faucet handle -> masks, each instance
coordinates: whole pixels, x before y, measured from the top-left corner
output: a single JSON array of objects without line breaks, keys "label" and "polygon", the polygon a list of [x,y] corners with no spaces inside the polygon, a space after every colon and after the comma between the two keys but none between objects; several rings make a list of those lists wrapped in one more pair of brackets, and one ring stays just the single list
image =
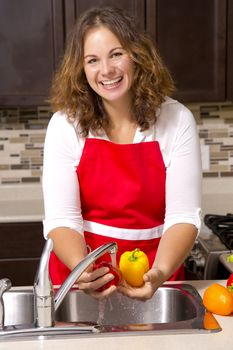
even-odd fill
[{"label": "faucet handle", "polygon": [[11,281],[7,278],[4,278],[0,280],[0,297],[2,297],[3,293],[8,290],[12,287]]},{"label": "faucet handle", "polygon": [[4,327],[4,318],[5,314],[4,311],[4,307],[3,296],[4,292],[10,289],[12,285],[10,280],[6,278],[4,278],[0,280],[0,329],[3,329]]}]

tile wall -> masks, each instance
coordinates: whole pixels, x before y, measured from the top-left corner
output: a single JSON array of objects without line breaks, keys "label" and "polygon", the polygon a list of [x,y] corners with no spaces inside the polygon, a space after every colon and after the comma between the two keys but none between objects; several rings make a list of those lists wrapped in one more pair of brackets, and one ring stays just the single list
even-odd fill
[{"label": "tile wall", "polygon": [[0,108],[0,185],[11,184],[34,183],[40,183],[41,181],[43,158],[43,147],[46,128],[51,115],[51,113],[46,105],[41,107],[29,108]]},{"label": "tile wall", "polygon": [[[43,162],[43,146],[46,129],[51,113],[46,105],[33,108],[0,108],[0,187],[9,184],[40,183],[41,179]],[[233,103],[199,103],[186,105],[191,110],[195,117],[197,122],[201,145],[205,155],[205,160],[203,157],[203,176],[207,178],[233,177]]]},{"label": "tile wall", "polygon": [[203,158],[203,177],[213,177],[217,178],[222,177],[233,177],[233,103],[203,103],[199,104],[187,104],[187,106],[192,112],[197,122],[201,146],[206,152],[208,156],[208,165]]}]

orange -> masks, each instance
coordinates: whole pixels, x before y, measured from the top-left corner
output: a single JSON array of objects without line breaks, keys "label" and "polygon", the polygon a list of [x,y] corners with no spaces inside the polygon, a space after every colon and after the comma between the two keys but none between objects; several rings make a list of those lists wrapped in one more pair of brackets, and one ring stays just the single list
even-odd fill
[{"label": "orange", "polygon": [[207,330],[213,330],[217,329],[216,330],[221,328],[217,321],[216,320],[211,312],[207,311],[206,312],[204,316],[204,328]]},{"label": "orange", "polygon": [[233,297],[231,292],[229,292],[227,288],[217,283],[214,283],[206,289],[203,295],[203,304],[207,310],[213,313],[221,315],[230,315],[233,311]]}]

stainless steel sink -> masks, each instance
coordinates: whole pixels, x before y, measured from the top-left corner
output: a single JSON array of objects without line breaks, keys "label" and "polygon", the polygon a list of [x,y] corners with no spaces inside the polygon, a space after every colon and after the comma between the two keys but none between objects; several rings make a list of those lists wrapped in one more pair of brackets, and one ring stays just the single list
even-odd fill
[{"label": "stainless steel sink", "polygon": [[3,297],[5,308],[5,327],[4,331],[0,332],[0,339],[12,336],[27,336],[56,334],[59,335],[76,334],[102,335],[112,333],[117,333],[140,334],[144,331],[144,334],[179,333],[193,333],[215,331],[220,331],[221,329],[218,325],[212,330],[207,329],[204,324],[205,310],[203,306],[201,298],[194,287],[188,284],[164,284],[154,295],[152,299],[145,302],[133,300],[116,293],[106,300],[100,302],[78,290],[71,290],[67,295],[56,313],[56,322],[55,327],[43,328],[35,328],[34,299],[32,288],[16,289],[5,292]]},{"label": "stainless steel sink", "polygon": [[[165,284],[154,295],[152,299],[144,302],[131,299],[116,293],[106,300],[101,302],[97,301],[91,297],[79,291],[71,291],[66,298],[56,314],[56,319],[60,321],[71,322],[79,322],[96,325],[101,333],[110,332],[128,332],[151,331],[155,333],[165,332],[188,333],[207,331],[204,325],[205,309],[202,303],[201,297],[193,286],[186,284],[175,284],[171,285]],[[222,329],[218,327],[213,331],[218,331]]]}]

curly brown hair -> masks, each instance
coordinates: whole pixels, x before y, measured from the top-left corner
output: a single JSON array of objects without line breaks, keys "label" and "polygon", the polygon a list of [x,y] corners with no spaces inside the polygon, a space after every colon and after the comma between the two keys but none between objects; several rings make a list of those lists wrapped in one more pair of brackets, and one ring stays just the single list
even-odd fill
[{"label": "curly brown hair", "polygon": [[133,84],[131,88],[133,95],[132,114],[142,131],[147,129],[156,122],[156,112],[167,95],[168,97],[174,89],[174,83],[167,69],[163,63],[152,40],[143,32],[139,30],[135,21],[121,9],[113,7],[99,7],[89,9],[81,15],[72,32],[61,64],[55,75],[51,90],[51,97],[50,101],[53,111],[61,110],[67,114],[69,119],[77,119],[83,135],[87,137],[89,130],[96,132],[109,125],[109,118],[105,112],[101,98],[92,90],[87,81],[84,71],[84,42],[87,31],[95,27],[104,26],[116,35],[122,46],[130,55],[135,65],[135,74]]}]

